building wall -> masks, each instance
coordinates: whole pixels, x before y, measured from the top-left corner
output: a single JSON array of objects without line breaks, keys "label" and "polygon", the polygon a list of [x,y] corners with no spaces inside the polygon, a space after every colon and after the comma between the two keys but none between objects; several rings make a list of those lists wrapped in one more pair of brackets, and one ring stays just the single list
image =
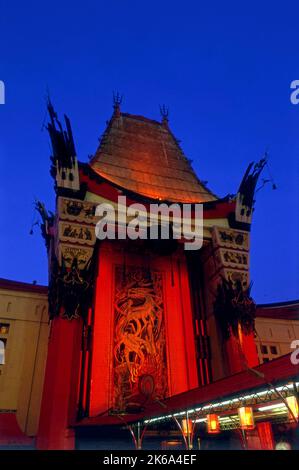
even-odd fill
[{"label": "building wall", "polygon": [[256,318],[256,327],[257,335],[255,340],[257,348],[260,363],[266,362],[272,359],[274,359],[280,356],[291,353],[294,349],[290,347],[293,340],[299,339],[299,314],[298,316],[298,320],[292,319],[276,318],[278,319],[259,317]]},{"label": "building wall", "polygon": [[46,289],[42,287],[10,282],[11,286],[4,285],[0,280],[0,341],[5,342],[5,355],[4,364],[0,364],[0,411],[15,411],[20,428],[29,436],[34,436],[37,431],[43,383],[49,331],[47,296]]}]

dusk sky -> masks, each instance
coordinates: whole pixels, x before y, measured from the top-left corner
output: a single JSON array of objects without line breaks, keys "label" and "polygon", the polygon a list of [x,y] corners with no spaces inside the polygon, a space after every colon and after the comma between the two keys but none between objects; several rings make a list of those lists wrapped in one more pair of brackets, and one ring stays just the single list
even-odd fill
[{"label": "dusk sky", "polygon": [[[276,192],[268,184],[257,194],[251,239],[251,273],[254,299],[260,303],[299,299],[299,107],[290,102],[290,83],[299,78],[299,2],[273,2],[250,1],[245,7],[243,2],[164,1],[52,1],[0,1],[0,78],[6,86],[6,103],[0,106],[1,201],[2,205],[0,238],[1,254],[0,277],[29,282],[47,283],[47,262],[45,246],[38,227],[29,235],[31,225],[38,218],[34,212],[34,199],[39,198],[53,211],[55,200],[52,179],[50,175],[50,147],[47,132],[42,130],[46,115],[45,97],[48,89],[53,103],[61,118],[65,112],[71,120],[78,159],[85,162],[96,150],[98,141],[112,112],[112,92],[117,89],[124,96],[122,110],[160,120],[159,103],[169,107],[170,126],[201,179],[208,181],[208,187],[220,197],[236,192],[249,162],[259,160],[267,149],[269,156],[269,168],[277,186]],[[261,177],[269,178],[267,168]]]}]

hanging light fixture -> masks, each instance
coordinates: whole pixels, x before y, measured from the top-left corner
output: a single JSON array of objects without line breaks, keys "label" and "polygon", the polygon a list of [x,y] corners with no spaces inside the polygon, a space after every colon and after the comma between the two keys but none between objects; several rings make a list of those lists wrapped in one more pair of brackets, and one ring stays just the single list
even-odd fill
[{"label": "hanging light fixture", "polygon": [[216,414],[208,414],[207,417],[207,432],[210,434],[216,434],[220,433],[220,425],[219,416]]},{"label": "hanging light fixture", "polygon": [[[290,410],[288,410],[289,419],[292,421],[295,419],[298,420],[299,416],[299,410],[298,401],[296,397],[294,396],[290,396],[286,398],[287,403]],[[292,413],[290,411],[291,409]]]},{"label": "hanging light fixture", "polygon": [[251,430],[255,428],[254,418],[253,413],[252,407],[246,406],[244,406],[240,408],[239,407],[238,411],[240,423],[240,426],[242,430]]},{"label": "hanging light fixture", "polygon": [[182,419],[182,431],[185,437],[192,434],[193,424],[191,419],[187,419],[186,418]]}]

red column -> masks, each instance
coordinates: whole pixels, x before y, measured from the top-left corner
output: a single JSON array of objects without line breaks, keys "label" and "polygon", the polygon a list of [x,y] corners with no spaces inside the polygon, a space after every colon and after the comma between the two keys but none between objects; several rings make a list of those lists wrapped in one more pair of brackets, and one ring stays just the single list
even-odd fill
[{"label": "red column", "polygon": [[252,368],[258,366],[259,362],[258,355],[253,333],[252,333],[248,335],[242,335],[242,350],[247,362],[247,366]]},{"label": "red column", "polygon": [[108,411],[111,395],[111,387],[113,356],[113,333],[114,317],[113,300],[114,272],[115,262],[121,264],[123,260],[122,256],[113,251],[109,243],[103,243],[99,251],[99,271],[95,283],[94,313],[92,352],[92,361],[90,391],[89,404],[90,402],[89,414],[92,416]]},{"label": "red column", "polygon": [[51,327],[45,376],[38,433],[36,443],[37,449],[73,449],[75,445],[74,432],[69,426],[75,421],[78,391],[78,384],[80,368],[80,358],[82,323],[81,319],[72,320],[68,320],[58,317],[53,319]]},{"label": "red column", "polygon": [[257,352],[253,333],[246,335],[241,333],[239,337],[236,337],[232,334],[230,338],[226,343],[226,352],[228,365],[230,374],[234,374],[240,372],[248,367],[255,367],[259,365],[258,355]]},{"label": "red column", "polygon": [[257,428],[262,450],[273,450],[275,444],[272,430],[272,426],[270,422],[261,422],[257,424]]},{"label": "red column", "polygon": [[228,367],[227,373],[230,375],[237,373],[245,369],[245,361],[240,348],[239,340],[232,334],[230,338],[226,341],[225,345],[226,355],[226,359]]}]

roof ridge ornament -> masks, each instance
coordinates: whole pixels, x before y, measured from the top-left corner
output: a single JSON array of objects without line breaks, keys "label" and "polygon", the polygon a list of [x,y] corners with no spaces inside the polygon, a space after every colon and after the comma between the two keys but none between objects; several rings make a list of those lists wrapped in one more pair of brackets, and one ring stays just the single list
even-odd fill
[{"label": "roof ridge ornament", "polygon": [[243,224],[245,230],[246,224],[248,228],[251,223],[255,200],[256,188],[258,180],[267,162],[268,156],[266,152],[263,157],[256,163],[252,161],[248,166],[244,175],[237,193],[235,218],[237,222]]},{"label": "roof ridge ornament", "polygon": [[118,92],[113,92],[113,101],[114,115],[119,118],[121,113],[120,106],[122,103],[123,99],[123,95],[119,95],[121,94],[117,91]]},{"label": "roof ridge ornament", "polygon": [[52,163],[50,172],[55,181],[55,186],[56,190],[63,188],[75,191],[80,190],[78,167],[76,152],[71,126],[69,118],[64,113],[65,129],[63,127],[53,106],[49,96],[47,97],[47,108],[50,120],[46,126],[50,138],[52,149],[51,163]]},{"label": "roof ridge ornament", "polygon": [[161,118],[162,118],[161,121],[162,124],[168,126],[169,118],[169,108],[164,104],[159,106],[160,110]]}]

